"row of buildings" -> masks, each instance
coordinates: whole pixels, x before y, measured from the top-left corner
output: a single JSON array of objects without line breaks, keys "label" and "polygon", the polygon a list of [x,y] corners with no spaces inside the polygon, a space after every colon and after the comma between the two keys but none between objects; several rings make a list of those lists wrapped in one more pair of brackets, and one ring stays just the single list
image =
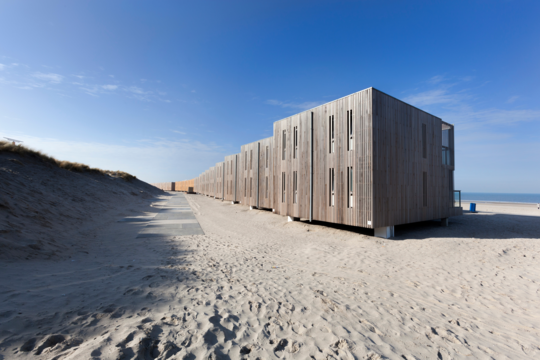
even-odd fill
[{"label": "row of buildings", "polygon": [[436,117],[373,88],[364,90],[275,122],[272,137],[242,145],[240,153],[228,156],[193,180],[194,192],[255,208],[272,209],[274,213],[288,217],[290,221],[302,219],[342,224],[374,229],[376,237],[393,237],[395,225],[439,219],[447,226],[449,217],[462,215],[462,208],[454,205],[454,126]]}]

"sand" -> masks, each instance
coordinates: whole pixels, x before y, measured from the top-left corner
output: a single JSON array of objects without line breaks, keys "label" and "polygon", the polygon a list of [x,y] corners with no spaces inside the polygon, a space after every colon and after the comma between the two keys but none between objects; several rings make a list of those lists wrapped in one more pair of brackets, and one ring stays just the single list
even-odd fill
[{"label": "sand", "polygon": [[163,192],[148,184],[136,179],[129,181],[107,175],[85,172],[81,173],[68,171],[33,158],[11,153],[0,153],[0,259],[64,259],[81,252],[86,253],[96,235],[94,230],[119,213],[125,213],[141,206],[147,206],[154,196]]},{"label": "sand", "polygon": [[145,222],[116,222],[126,216],[150,216],[169,200],[169,195],[157,195],[151,202],[134,204],[125,212],[120,205],[106,217],[95,217],[95,240],[85,248],[88,253],[78,252],[65,259],[0,260],[0,359],[308,359],[528,359],[540,357],[540,319],[538,310],[540,213],[535,206],[518,206],[499,204],[477,204],[478,213],[450,219],[450,227],[440,227],[437,221],[396,227],[396,238],[389,240],[374,238],[369,230],[287,221],[286,217],[197,195],[185,195],[206,235],[136,238]]}]

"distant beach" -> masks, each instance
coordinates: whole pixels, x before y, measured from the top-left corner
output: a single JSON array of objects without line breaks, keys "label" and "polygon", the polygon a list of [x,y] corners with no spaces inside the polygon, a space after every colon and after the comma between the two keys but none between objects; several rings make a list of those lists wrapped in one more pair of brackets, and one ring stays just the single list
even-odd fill
[{"label": "distant beach", "polygon": [[530,194],[508,193],[488,193],[466,192],[461,192],[461,200],[467,202],[477,201],[480,202],[494,202],[517,203],[524,203],[535,204],[540,203],[540,194]]}]

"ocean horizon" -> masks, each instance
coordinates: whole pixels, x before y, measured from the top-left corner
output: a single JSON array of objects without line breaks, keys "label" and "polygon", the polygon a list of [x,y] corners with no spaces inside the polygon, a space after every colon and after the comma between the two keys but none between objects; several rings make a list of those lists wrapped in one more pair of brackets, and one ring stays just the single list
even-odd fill
[{"label": "ocean horizon", "polygon": [[540,194],[511,193],[490,193],[468,192],[461,192],[461,201],[481,201],[498,202],[521,203],[525,203],[536,204],[540,203]]}]

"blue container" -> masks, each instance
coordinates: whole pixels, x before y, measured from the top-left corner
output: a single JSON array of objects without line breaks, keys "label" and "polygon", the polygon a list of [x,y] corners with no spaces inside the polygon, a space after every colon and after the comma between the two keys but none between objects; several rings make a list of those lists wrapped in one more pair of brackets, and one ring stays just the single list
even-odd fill
[{"label": "blue container", "polygon": [[470,212],[471,212],[475,213],[476,211],[476,203],[470,203]]}]

